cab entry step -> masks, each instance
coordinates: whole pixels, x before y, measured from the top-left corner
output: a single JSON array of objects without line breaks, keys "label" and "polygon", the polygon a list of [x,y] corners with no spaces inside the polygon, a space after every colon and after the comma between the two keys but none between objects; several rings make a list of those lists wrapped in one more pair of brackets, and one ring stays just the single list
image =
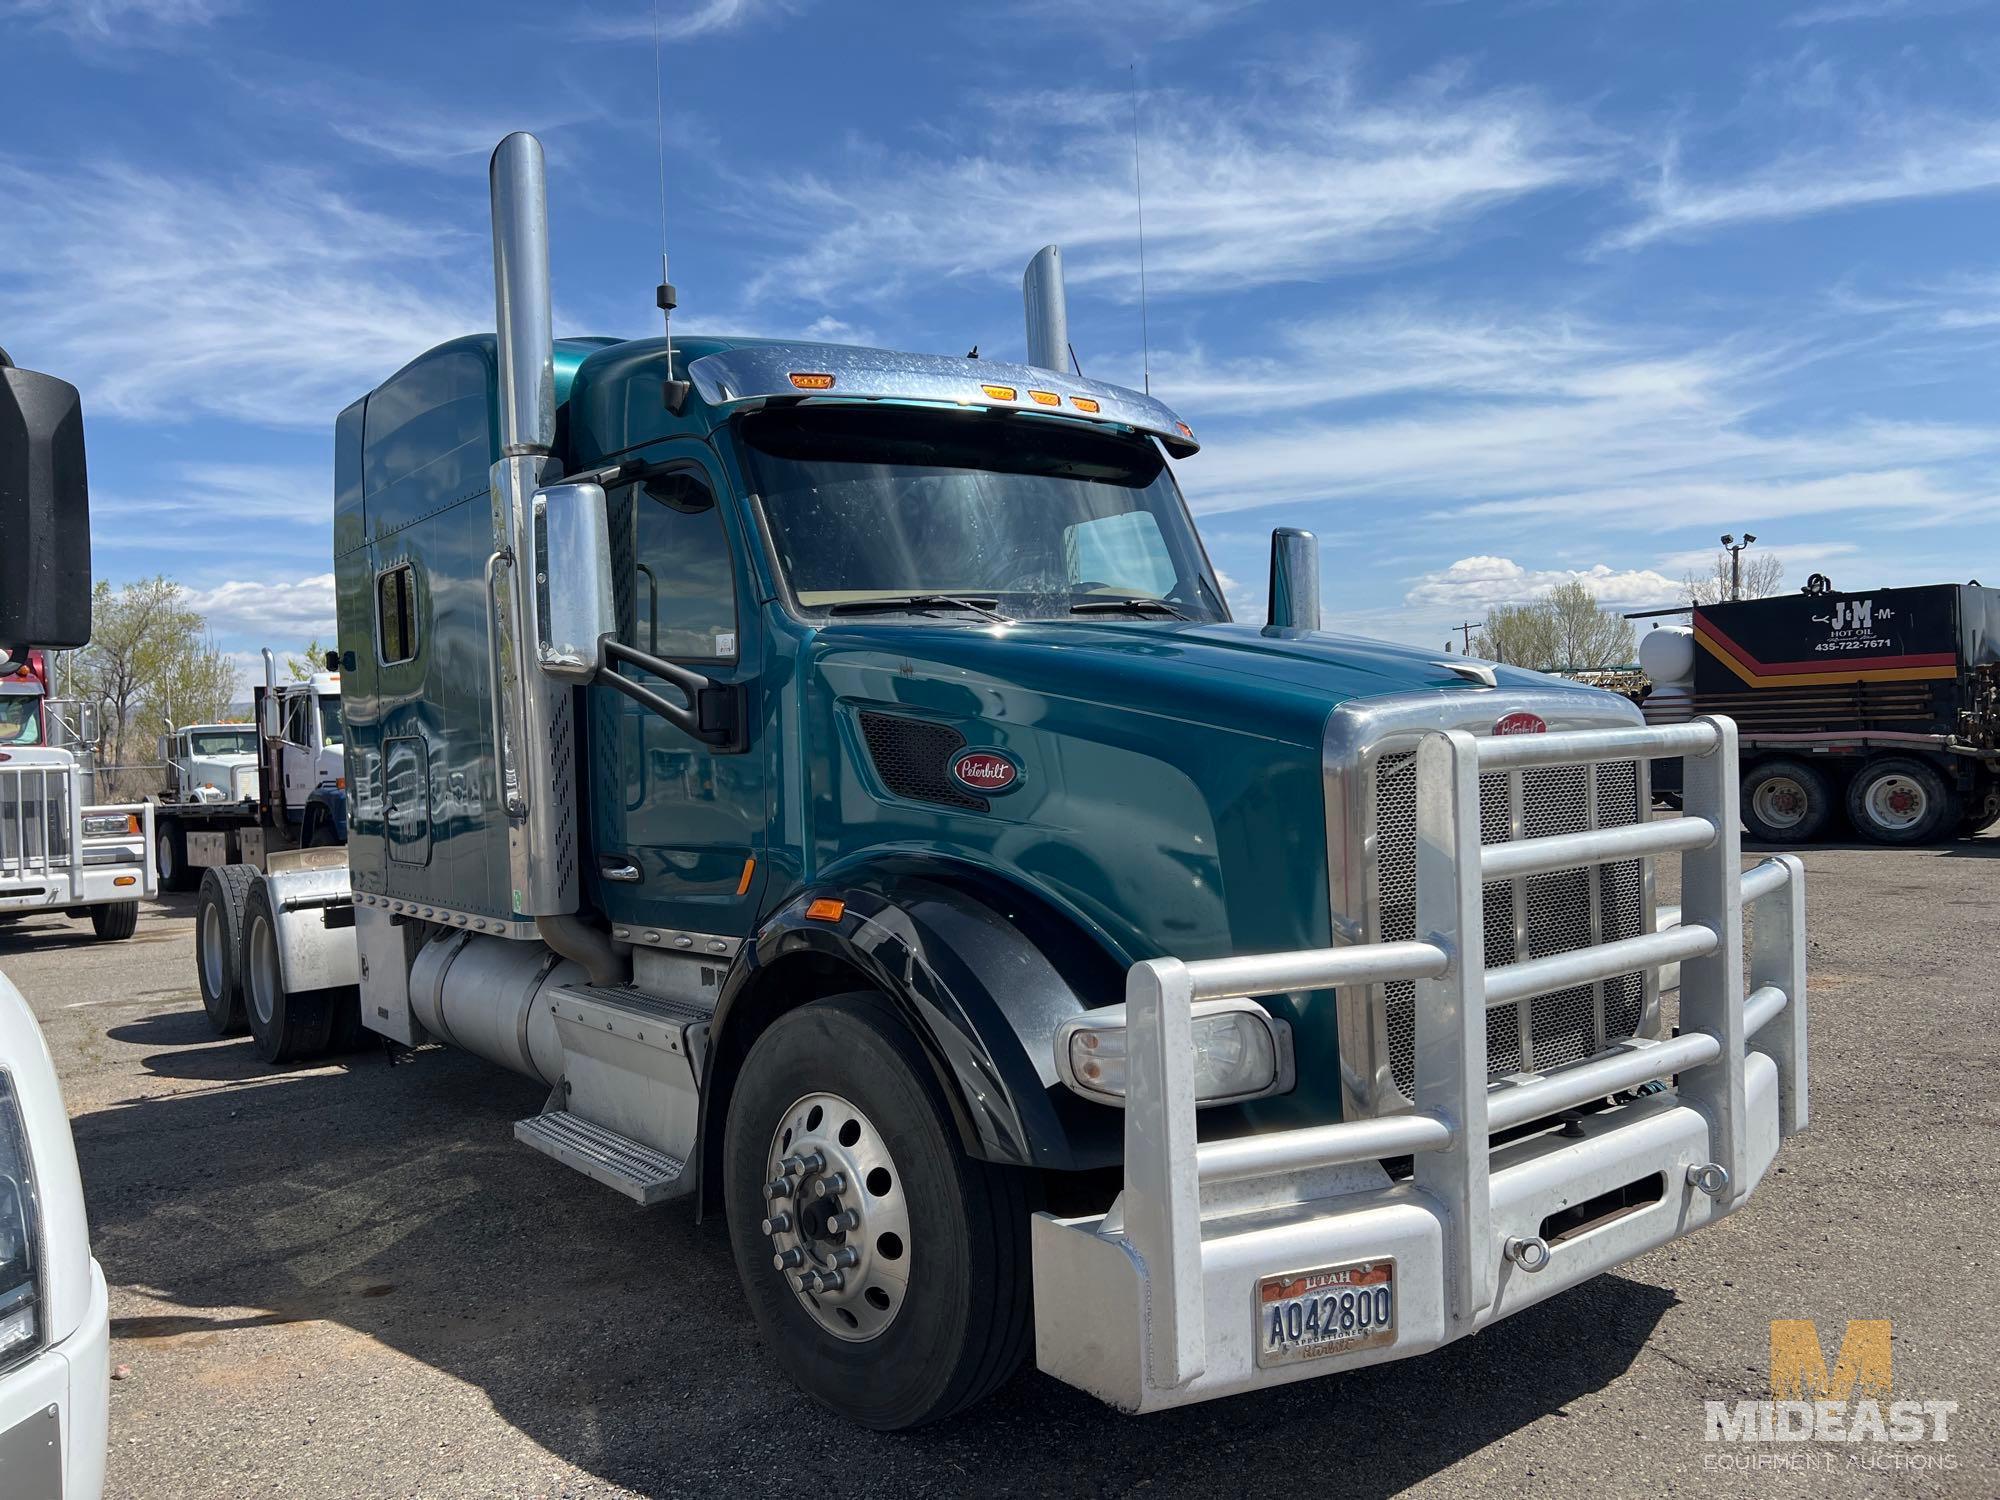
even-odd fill
[{"label": "cab entry step", "polygon": [[563,1111],[546,1113],[516,1122],[514,1129],[516,1139],[624,1194],[646,1207],[677,1195],[686,1166],[684,1161]]}]

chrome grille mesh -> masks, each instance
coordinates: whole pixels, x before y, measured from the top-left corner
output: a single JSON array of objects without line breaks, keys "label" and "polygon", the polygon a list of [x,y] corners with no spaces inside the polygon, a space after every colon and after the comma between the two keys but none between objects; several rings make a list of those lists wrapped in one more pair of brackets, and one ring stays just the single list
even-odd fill
[{"label": "chrome grille mesh", "polygon": [[[1494,966],[1637,935],[1643,928],[1643,875],[1639,861],[1548,873],[1484,886],[1485,963]],[[1631,974],[1488,1011],[1487,1024],[1488,1065],[1492,1075],[1562,1067],[1636,1033],[1644,1017],[1644,976]],[[1628,824],[1639,820],[1638,767],[1627,761],[1484,774],[1480,786],[1481,839],[1484,845]],[[1415,939],[1416,783],[1414,750],[1383,753],[1372,763],[1377,885],[1373,941]],[[1415,985],[1398,981],[1382,987],[1385,1040],[1394,1084],[1408,1098],[1414,1085]]]}]

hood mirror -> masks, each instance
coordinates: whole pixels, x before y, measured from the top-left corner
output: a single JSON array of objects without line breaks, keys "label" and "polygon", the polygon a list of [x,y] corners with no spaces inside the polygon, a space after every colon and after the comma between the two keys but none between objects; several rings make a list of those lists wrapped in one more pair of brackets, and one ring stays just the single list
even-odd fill
[{"label": "hood mirror", "polygon": [[1272,534],[1270,574],[1266,634],[1290,630],[1319,630],[1320,623],[1318,543],[1313,532],[1292,528],[1276,528]]}]

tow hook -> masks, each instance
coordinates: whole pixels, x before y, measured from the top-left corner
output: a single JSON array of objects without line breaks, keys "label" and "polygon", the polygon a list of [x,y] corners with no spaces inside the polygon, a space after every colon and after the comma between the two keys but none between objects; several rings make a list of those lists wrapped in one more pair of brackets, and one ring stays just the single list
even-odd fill
[{"label": "tow hook", "polygon": [[1545,1269],[1550,1262],[1551,1250],[1546,1241],[1539,1236],[1512,1236],[1507,1239],[1504,1246],[1505,1257],[1526,1272],[1534,1273]]},{"label": "tow hook", "polygon": [[1727,1169],[1718,1163],[1710,1163],[1705,1165],[1689,1165],[1687,1172],[1687,1180],[1690,1185],[1712,1198],[1720,1199],[1728,1190],[1730,1181]]}]

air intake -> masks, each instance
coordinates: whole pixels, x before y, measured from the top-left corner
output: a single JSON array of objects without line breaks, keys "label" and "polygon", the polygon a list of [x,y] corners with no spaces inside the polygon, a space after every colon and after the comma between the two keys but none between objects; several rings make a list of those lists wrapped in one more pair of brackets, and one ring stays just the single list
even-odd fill
[{"label": "air intake", "polygon": [[947,724],[866,710],[858,717],[873,765],[884,786],[897,797],[980,812],[989,810],[989,801],[962,788],[950,775],[950,765],[967,742],[963,734]]}]

